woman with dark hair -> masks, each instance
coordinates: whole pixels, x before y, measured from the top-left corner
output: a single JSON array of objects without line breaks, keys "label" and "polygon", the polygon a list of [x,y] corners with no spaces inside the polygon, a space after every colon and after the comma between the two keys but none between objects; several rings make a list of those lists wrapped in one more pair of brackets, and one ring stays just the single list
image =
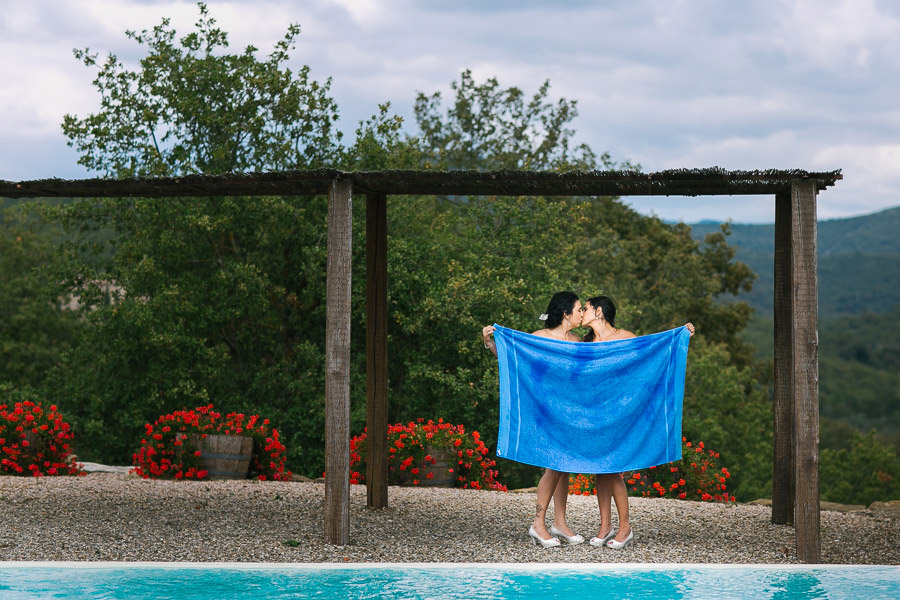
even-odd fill
[{"label": "woman with dark hair", "polygon": [[[567,525],[565,516],[569,481],[568,474],[547,468],[544,472],[537,487],[537,501],[534,522],[528,530],[534,544],[547,548],[560,546],[560,538],[573,545],[582,543],[584,539],[581,535],[573,534]],[[560,340],[577,342],[582,340],[571,330],[581,325],[581,304],[575,292],[566,291],[556,293],[551,299],[545,314],[541,315],[540,319],[547,321],[544,329],[532,333],[537,336]],[[485,326],[483,330],[483,340],[486,348],[497,354],[496,346],[492,336],[494,330],[494,326]],[[554,504],[554,521],[548,532],[545,523],[545,515],[552,497]]]},{"label": "woman with dark hair", "polygon": [[[605,546],[614,549],[623,549],[633,541],[633,532],[629,523],[629,512],[627,488],[620,473],[595,474],[595,483],[601,519],[601,525],[597,536],[589,540],[591,545],[600,547]],[[605,296],[597,296],[587,300],[582,309],[582,325],[590,328],[582,341],[587,342],[603,342],[627,339],[637,337],[633,333],[615,326],[616,308],[611,299]],[[619,523],[618,531],[614,532],[611,521],[611,501],[615,499]],[[685,324],[692,336],[694,332],[694,326],[690,323]]]}]

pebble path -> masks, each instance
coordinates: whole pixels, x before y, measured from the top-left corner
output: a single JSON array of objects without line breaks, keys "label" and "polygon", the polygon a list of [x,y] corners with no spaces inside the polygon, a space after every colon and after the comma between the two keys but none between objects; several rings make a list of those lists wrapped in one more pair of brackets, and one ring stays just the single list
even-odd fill
[{"label": "pebble path", "polygon": [[[389,487],[389,508],[367,510],[365,486],[351,485],[350,545],[336,546],[325,543],[323,530],[324,483],[239,481],[187,482],[146,480],[121,472],[94,472],[82,477],[0,478],[0,561],[388,562],[749,563],[797,563],[793,527],[770,524],[770,507],[752,504],[719,504],[665,499],[631,498],[631,518],[636,543],[621,551],[582,545],[545,549],[532,545],[527,535],[535,499],[533,493],[508,493],[452,489]],[[821,513],[822,563],[900,564],[900,519],[867,511]],[[569,496],[568,521],[571,528],[589,539],[600,525],[595,497]]]}]

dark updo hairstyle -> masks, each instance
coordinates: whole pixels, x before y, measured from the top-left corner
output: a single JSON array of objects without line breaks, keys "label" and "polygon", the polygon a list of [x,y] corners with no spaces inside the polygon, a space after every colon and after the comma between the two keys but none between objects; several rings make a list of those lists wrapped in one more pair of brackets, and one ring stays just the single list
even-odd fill
[{"label": "dark updo hairstyle", "polygon": [[[589,299],[585,302],[602,313],[604,319],[608,322],[611,327],[615,327],[615,321],[616,309],[614,303],[610,298],[601,295]],[[586,334],[583,341],[588,342],[594,341],[595,333],[592,327]]]},{"label": "dark updo hairstyle", "polygon": [[560,325],[565,315],[572,313],[578,297],[574,292],[568,291],[564,291],[554,294],[550,301],[546,311],[547,316],[546,323],[546,328],[552,329]]}]

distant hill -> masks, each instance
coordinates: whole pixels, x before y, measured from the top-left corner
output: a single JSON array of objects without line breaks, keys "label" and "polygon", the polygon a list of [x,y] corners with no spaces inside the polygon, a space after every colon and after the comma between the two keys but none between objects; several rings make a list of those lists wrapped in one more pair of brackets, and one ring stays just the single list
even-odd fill
[{"label": "distant hill", "polygon": [[[843,315],[855,315],[867,312],[887,313],[900,303],[900,206],[874,214],[845,219],[818,221],[819,310],[820,318],[828,319]],[[737,248],[736,258],[751,267],[760,276],[752,291],[741,296],[763,316],[772,317],[774,242],[774,225],[732,224],[728,243]],[[694,238],[702,241],[707,233],[719,231],[721,224],[707,221],[691,225]]]},{"label": "distant hill", "polygon": [[[819,380],[822,447],[839,449],[851,439],[845,428],[851,426],[864,432],[875,429],[900,452],[900,207],[856,218],[819,221],[818,226],[819,321]],[[744,333],[744,337],[757,348],[757,358],[771,360],[773,349],[773,281],[774,225],[738,225],[733,225],[728,243],[737,248],[736,258],[751,267],[759,277],[751,291],[740,296],[756,309],[756,314]],[[693,236],[699,240],[709,233],[720,230],[720,223],[703,222],[691,225]]]},{"label": "distant hill", "polygon": [[[818,230],[819,257],[840,254],[900,254],[900,206],[873,214],[843,219],[820,220],[817,224]],[[732,233],[730,243],[748,251],[772,252],[774,248],[774,224],[732,224]],[[713,221],[703,221],[691,225],[695,239],[702,239],[707,232],[719,231],[721,223]]]}]

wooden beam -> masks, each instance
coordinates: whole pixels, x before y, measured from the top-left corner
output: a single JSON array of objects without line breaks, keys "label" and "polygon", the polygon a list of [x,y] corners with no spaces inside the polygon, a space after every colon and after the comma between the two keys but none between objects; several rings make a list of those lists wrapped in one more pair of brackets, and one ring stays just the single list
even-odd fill
[{"label": "wooden beam", "polygon": [[350,352],[352,245],[352,182],[345,179],[334,179],[328,196],[326,314],[325,405],[325,535],[328,544],[346,545],[349,541],[349,510],[350,492],[349,488],[350,392]]},{"label": "wooden beam", "polygon": [[796,181],[792,186],[791,196],[792,212],[792,279],[794,283],[792,305],[794,416],[794,435],[795,527],[798,559],[807,563],[818,563],[821,559],[819,488],[819,433],[817,295],[817,239],[816,188],[813,182]]},{"label": "wooden beam", "polygon": [[772,497],[772,523],[779,524],[792,523],[794,511],[793,428],[793,377],[792,318],[792,240],[791,193],[776,194],[775,201],[774,278],[774,389],[773,406],[774,428]]},{"label": "wooden beam", "polygon": [[388,450],[387,445],[388,403],[387,330],[388,326],[387,289],[387,275],[386,196],[382,194],[368,194],[366,219],[367,267],[367,444],[366,464],[367,508],[383,508],[388,506]]}]

